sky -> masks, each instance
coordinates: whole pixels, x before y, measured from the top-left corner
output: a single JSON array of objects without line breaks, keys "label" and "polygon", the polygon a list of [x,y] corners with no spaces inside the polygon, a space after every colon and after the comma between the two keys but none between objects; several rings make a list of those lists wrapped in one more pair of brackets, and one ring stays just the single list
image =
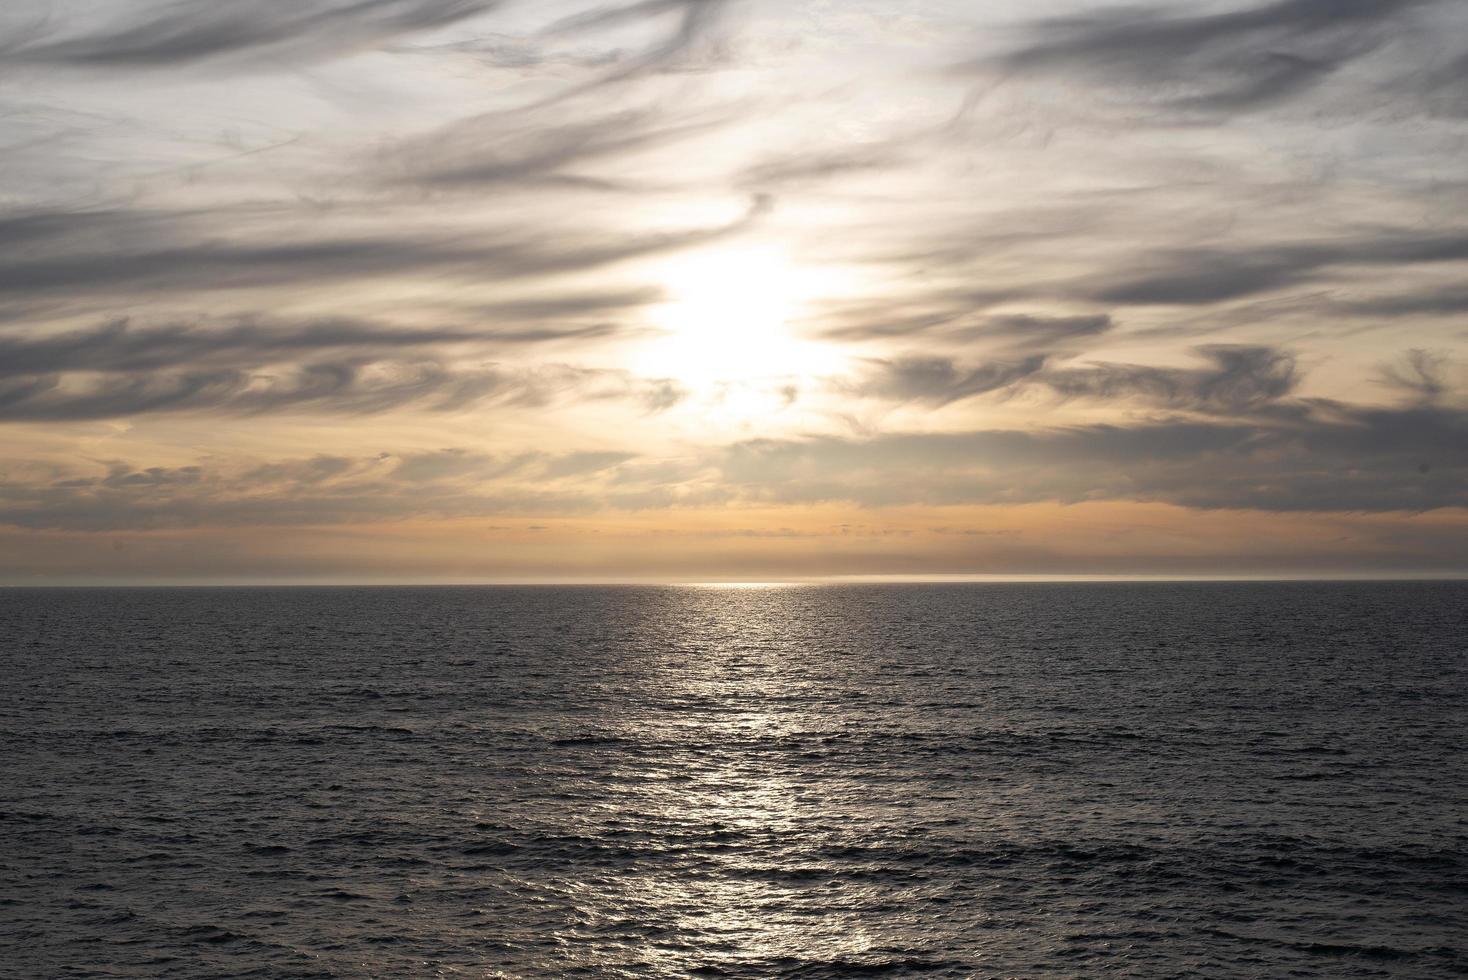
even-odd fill
[{"label": "sky", "polygon": [[1468,574],[1468,5],[1454,0],[1176,0],[1138,5],[1076,0],[6,0],[0,27],[0,583],[656,581],[941,576],[1383,576]]}]

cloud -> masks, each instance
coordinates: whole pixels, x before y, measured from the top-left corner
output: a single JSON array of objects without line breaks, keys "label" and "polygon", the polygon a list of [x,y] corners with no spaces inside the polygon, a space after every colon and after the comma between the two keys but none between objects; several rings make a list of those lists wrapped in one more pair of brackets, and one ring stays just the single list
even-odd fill
[{"label": "cloud", "polygon": [[[344,476],[367,465],[375,464],[388,457],[384,455],[363,460],[322,454],[303,460],[291,460],[262,465],[249,470],[243,475],[246,481],[264,484],[293,483],[304,486],[318,484]],[[125,464],[113,463],[112,468],[127,474],[132,469]],[[182,470],[190,469],[198,473],[204,473],[201,466],[178,468]],[[70,481],[72,485],[77,485],[77,481]]]},{"label": "cloud", "polygon": [[1433,5],[1431,0],[1277,0],[1271,3],[1215,13],[1180,13],[1177,5],[1117,8],[1087,16],[1054,20],[1037,25],[1030,42],[996,59],[975,63],[974,67],[996,67],[1018,78],[1057,74],[1120,91],[1139,102],[1174,111],[1206,115],[1232,115],[1255,111],[1301,97],[1347,66],[1360,61],[1415,29],[1414,14]]},{"label": "cloud", "polygon": [[957,294],[950,291],[935,291],[930,295],[916,295],[908,300],[851,310],[838,310],[828,316],[823,336],[832,340],[876,340],[928,334],[936,338],[966,343],[990,341],[1017,349],[1050,350],[1110,332],[1116,324],[1107,313],[1070,316],[1046,316],[1026,314],[985,314],[985,310],[1003,298],[989,293]]},{"label": "cloud", "polygon": [[704,113],[690,119],[671,119],[668,112],[645,109],[614,111],[587,119],[585,111],[557,123],[543,118],[550,110],[542,107],[532,120],[519,125],[502,113],[490,113],[455,122],[428,136],[415,139],[390,155],[397,182],[433,189],[471,188],[499,184],[564,184],[614,190],[619,182],[572,171],[575,166],[616,159],[708,133],[727,124],[731,118],[728,113]]},{"label": "cloud", "polygon": [[780,154],[745,168],[737,178],[739,185],[763,189],[795,185],[804,186],[842,176],[887,172],[909,162],[912,151],[912,140],[896,140],[833,150],[829,149]]},{"label": "cloud", "polygon": [[366,415],[413,404],[442,409],[471,404],[503,391],[507,381],[495,371],[454,371],[433,362],[368,366],[350,362],[318,362],[271,372],[256,373],[229,369],[71,377],[56,374],[17,378],[0,384],[0,422],[68,421],[127,417],[153,413],[214,412],[241,414],[310,409]]},{"label": "cloud", "polygon": [[409,34],[441,28],[495,9],[500,0],[253,0],[239,4],[214,0],[174,0],[126,21],[68,37],[54,38],[41,34],[0,48],[0,61],[92,68],[163,69],[208,62],[244,62],[249,58],[262,67],[277,67],[283,63],[307,64],[351,54]]},{"label": "cloud", "polygon": [[651,47],[629,58],[588,85],[571,93],[631,79],[666,66],[707,35],[731,4],[731,0],[638,0],[624,5],[602,7],[565,18],[548,28],[547,33],[552,35],[578,33],[669,15],[677,18],[673,30]]},{"label": "cloud", "polygon": [[771,209],[772,199],[758,195],[743,216],[725,224],[668,231],[602,235],[517,228],[486,229],[472,240],[451,236],[417,237],[407,231],[350,237],[311,237],[298,227],[271,227],[272,240],[260,240],[237,229],[232,236],[219,234],[226,213],[216,213],[208,223],[192,215],[117,211],[40,213],[0,219],[0,234],[15,226],[31,247],[11,250],[0,261],[0,297],[73,296],[79,292],[156,293],[323,284],[350,280],[379,281],[384,277],[435,274],[481,283],[509,281],[598,269],[624,261],[709,243],[742,232]]},{"label": "cloud", "polygon": [[0,337],[0,422],[35,422],[119,418],[155,413],[246,414],[307,411],[334,414],[373,414],[399,408],[449,412],[489,401],[514,406],[550,405],[564,400],[627,401],[652,414],[673,407],[685,396],[682,388],[666,378],[634,378],[625,372],[559,365],[507,367],[484,359],[505,348],[606,336],[613,329],[606,325],[557,325],[548,318],[555,314],[576,315],[644,303],[657,295],[646,291],[616,290],[532,298],[491,306],[480,312],[501,322],[477,327],[405,327],[347,318],[287,322],[243,318],[221,322],[173,322],[136,327],[121,319],[80,331]]},{"label": "cloud", "polygon": [[[704,44],[735,0],[641,0],[623,5],[597,6],[558,19],[532,36],[518,36],[481,32],[475,37],[413,50],[444,50],[474,54],[485,65],[520,71],[550,68],[558,73],[567,69],[591,74],[555,91],[516,108],[479,117],[479,122],[504,121],[540,113],[557,105],[598,94],[617,85],[658,73],[695,70],[711,66],[722,53],[715,46]],[[653,43],[630,54],[620,48],[565,51],[556,49],[556,42],[567,37],[580,37],[630,25],[638,26],[671,18],[673,27]],[[563,134],[575,141],[573,132]]]},{"label": "cloud", "polygon": [[1440,67],[1410,76],[1405,87],[1411,88],[1420,86],[1425,92],[1425,101],[1429,111],[1434,115],[1455,119],[1468,118],[1468,52],[1467,50]]},{"label": "cloud", "polygon": [[552,479],[600,472],[614,467],[634,458],[634,454],[622,452],[599,452],[583,451],[565,455],[560,457],[545,467],[545,475]]},{"label": "cloud", "polygon": [[[179,322],[138,327],[120,318],[89,329],[47,335],[0,336],[0,379],[18,376],[69,372],[132,373],[190,366],[259,366],[330,352],[365,358],[390,352],[447,345],[494,347],[603,336],[612,331],[605,325],[586,327],[545,325],[461,327],[404,327],[346,318],[311,320],[291,325],[245,318],[218,324]],[[596,312],[646,295],[620,293],[534,301],[485,311],[490,314],[551,317],[557,312]]]},{"label": "cloud", "polygon": [[754,440],[730,446],[723,463],[723,477],[742,497],[773,505],[844,501],[870,506],[988,504],[1114,500],[1160,502],[1201,509],[1249,509],[1290,512],[1413,512],[1468,505],[1468,412],[1448,408],[1358,409],[1322,402],[1309,417],[1270,426],[1208,421],[1166,421],[1121,425],[1084,425],[1038,432],[987,430],[953,433],[892,433],[861,439],[829,437]]},{"label": "cloud", "polygon": [[969,397],[995,392],[1011,394],[1020,389],[1045,389],[1062,398],[1109,402],[1140,401],[1149,405],[1190,412],[1240,415],[1273,405],[1294,392],[1300,380],[1294,355],[1271,347],[1239,345],[1207,345],[1193,349],[1195,354],[1209,363],[1205,368],[1183,368],[1097,362],[1077,367],[1050,367],[1048,355],[1034,354],[1019,360],[998,360],[967,368],[949,357],[931,356],[869,361],[869,371],[856,382],[838,382],[839,389],[860,397],[944,405]]},{"label": "cloud", "polygon": [[1018,382],[1039,372],[1045,365],[1045,356],[1037,355],[1017,361],[997,361],[970,368],[959,368],[950,357],[907,357],[889,360],[872,360],[866,377],[845,388],[856,396],[906,402],[913,401],[944,405],[977,395],[1013,386]]},{"label": "cloud", "polygon": [[1148,271],[1103,275],[1079,286],[1077,292],[1090,300],[1127,305],[1205,305],[1259,294],[1304,282],[1321,273],[1356,266],[1376,267],[1407,266],[1468,261],[1468,234],[1456,231],[1448,233],[1407,234],[1392,232],[1355,240],[1286,243],[1229,249],[1186,248],[1157,251],[1136,262]]},{"label": "cloud", "polygon": [[1196,348],[1194,352],[1211,363],[1206,368],[1192,369],[1119,364],[1094,364],[1084,367],[1050,370],[1039,380],[1062,397],[1107,400],[1141,398],[1154,405],[1197,412],[1243,414],[1293,394],[1300,380],[1294,355],[1268,346],[1210,345]]},{"label": "cloud", "polygon": [[1317,398],[1298,402],[1299,411],[1250,421],[1158,419],[1025,430],[996,429],[949,432],[894,432],[862,437],[755,438],[675,459],[655,459],[622,450],[488,452],[457,448],[352,456],[326,455],[246,465],[213,459],[181,467],[137,466],[115,461],[94,472],[15,467],[0,475],[0,522],[28,528],[91,530],[358,523],[513,513],[546,516],[680,507],[802,505],[838,502],[869,506],[999,505],[1108,501],[1157,502],[1190,508],[1295,512],[1411,512],[1468,507],[1468,412],[1437,397],[1400,407],[1362,407]]},{"label": "cloud", "polygon": [[334,360],[249,370],[229,369],[23,375],[0,379],[0,422],[44,422],[120,418],[159,413],[247,415],[292,412],[369,415],[400,408],[449,413],[489,402],[514,407],[543,407],[569,400],[630,402],[651,414],[668,409],[683,399],[682,389],[667,379],[637,379],[622,371],[558,366],[511,370],[498,366],[475,366],[428,360]]},{"label": "cloud", "polygon": [[0,480],[0,523],[34,529],[102,530],[240,526],[326,525],[535,512],[537,500],[555,501],[562,512],[581,512],[595,506],[595,496],[611,466],[633,458],[631,454],[598,452],[497,454],[458,448],[353,457],[326,454],[248,466],[222,464],[140,468],[121,461],[107,462],[102,473],[42,481]]},{"label": "cloud", "polygon": [[1400,364],[1386,365],[1380,369],[1378,378],[1379,382],[1391,388],[1405,392],[1415,400],[1428,404],[1435,402],[1448,391],[1448,387],[1443,373],[1449,359],[1446,354],[1422,349],[1412,349],[1405,354]]},{"label": "cloud", "polygon": [[962,340],[1001,340],[1015,347],[1033,349],[1051,349],[1065,346],[1071,342],[1096,337],[1110,331],[1116,326],[1111,316],[1104,314],[1073,316],[1038,316],[1018,314],[985,317],[977,323],[952,331],[950,336]]},{"label": "cloud", "polygon": [[641,308],[660,302],[664,297],[663,289],[651,286],[615,286],[608,288],[589,291],[571,291],[496,302],[478,307],[476,311],[482,317],[493,322],[535,321],[586,316],[606,316]]},{"label": "cloud", "polygon": [[1468,286],[1453,285],[1445,287],[1424,287],[1407,293],[1349,300],[1335,299],[1327,306],[1328,312],[1350,316],[1393,318],[1407,316],[1453,315],[1468,312]]}]

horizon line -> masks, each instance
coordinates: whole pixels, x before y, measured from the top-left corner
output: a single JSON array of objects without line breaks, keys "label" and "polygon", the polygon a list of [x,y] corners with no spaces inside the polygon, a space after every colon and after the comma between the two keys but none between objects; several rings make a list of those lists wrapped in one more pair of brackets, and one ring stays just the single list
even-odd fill
[{"label": "horizon line", "polygon": [[812,576],[786,578],[752,577],[745,578],[608,576],[579,578],[390,579],[306,578],[170,579],[145,580],[123,579],[24,581],[0,580],[0,589],[195,588],[491,588],[617,587],[758,588],[858,585],[1024,584],[1309,583],[1349,582],[1366,583],[1468,581],[1468,571],[1445,572],[1361,573],[1246,573],[1211,575],[1030,573],[1026,574],[919,574]]}]

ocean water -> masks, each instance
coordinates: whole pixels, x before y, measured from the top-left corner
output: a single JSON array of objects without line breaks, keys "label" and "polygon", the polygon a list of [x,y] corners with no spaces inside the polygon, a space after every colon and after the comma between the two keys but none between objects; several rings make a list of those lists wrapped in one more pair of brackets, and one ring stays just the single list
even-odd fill
[{"label": "ocean water", "polygon": [[596,588],[5,590],[0,606],[0,977],[1452,977],[1468,971],[1468,584],[1348,583]]}]

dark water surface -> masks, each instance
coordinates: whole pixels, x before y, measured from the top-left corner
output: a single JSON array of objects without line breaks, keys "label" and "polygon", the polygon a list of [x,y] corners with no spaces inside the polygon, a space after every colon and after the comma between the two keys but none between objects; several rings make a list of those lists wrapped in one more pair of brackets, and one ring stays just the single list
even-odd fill
[{"label": "dark water surface", "polygon": [[0,590],[0,975],[7,977],[851,977],[1453,977],[1468,969],[1468,584],[889,585],[773,588]]}]

